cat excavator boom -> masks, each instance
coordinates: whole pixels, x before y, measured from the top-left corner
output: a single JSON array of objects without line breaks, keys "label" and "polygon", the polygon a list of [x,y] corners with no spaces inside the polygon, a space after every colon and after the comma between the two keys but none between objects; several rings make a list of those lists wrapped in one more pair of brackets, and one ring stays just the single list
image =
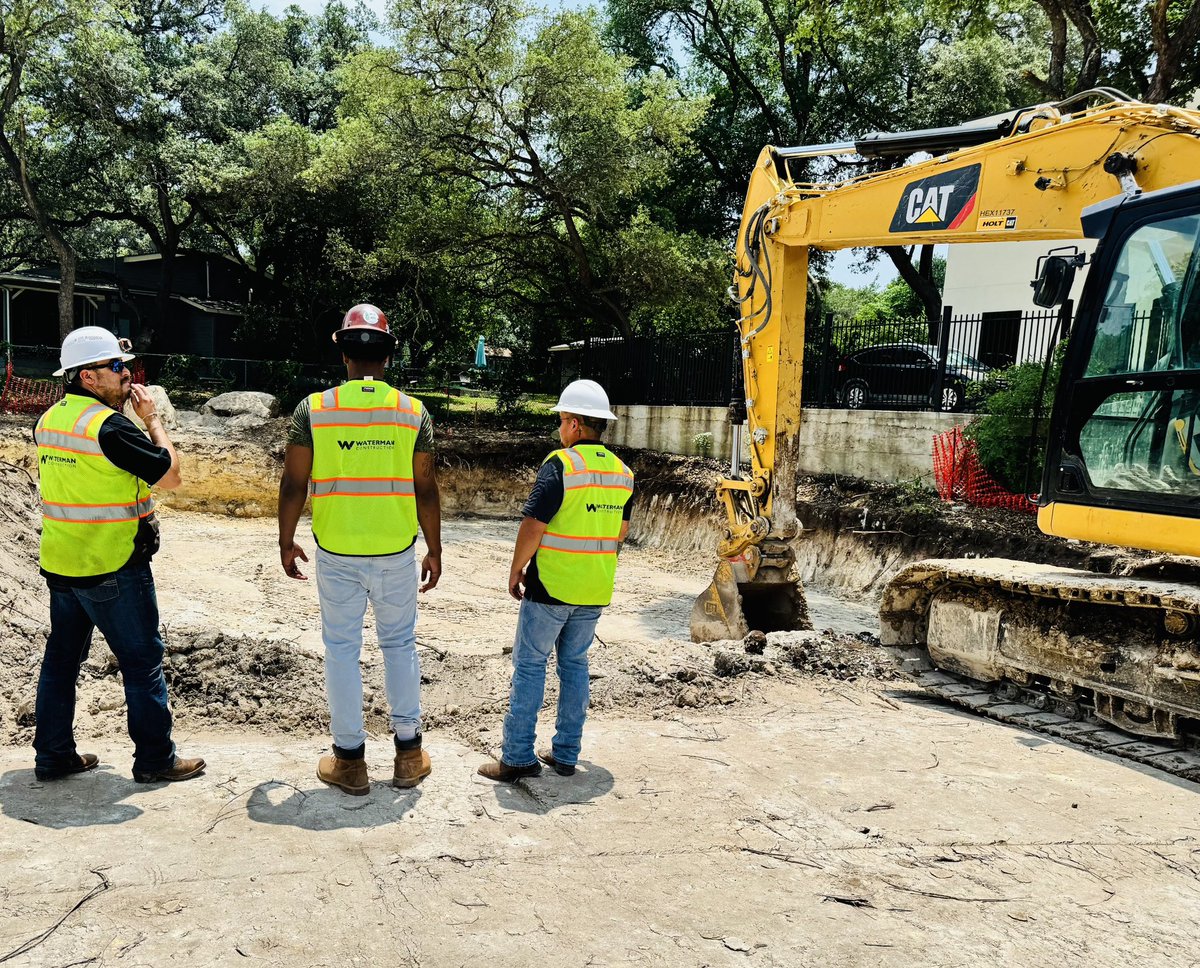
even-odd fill
[{"label": "cat excavator boom", "polygon": [[[733,473],[716,487],[726,518],[714,580],[693,606],[690,631],[696,641],[743,637],[750,628],[766,631],[804,627],[806,614],[792,547],[800,532],[795,501],[809,251],[849,247],[1038,240],[1061,244],[1090,236],[1098,241],[1071,333],[1053,409],[1038,519],[1045,533],[1179,555],[1200,555],[1200,181],[1200,112],[1142,103],[1104,88],[959,127],[867,136],[852,143],[763,149],[752,173],[737,242],[736,284],[750,471]],[[1082,701],[1113,723],[1144,735],[1176,737],[1200,721],[1200,668],[1196,639],[1200,591],[1191,581],[1164,584],[1002,561],[919,562],[895,578],[885,593],[881,614],[883,643],[925,650],[931,664],[978,681],[1045,685],[1058,697]],[[1083,254],[1057,251],[1041,259],[1034,299],[1044,306],[1063,301]],[[816,157],[852,154],[897,165],[832,183],[800,179]],[[901,165],[919,151],[933,157]]]}]

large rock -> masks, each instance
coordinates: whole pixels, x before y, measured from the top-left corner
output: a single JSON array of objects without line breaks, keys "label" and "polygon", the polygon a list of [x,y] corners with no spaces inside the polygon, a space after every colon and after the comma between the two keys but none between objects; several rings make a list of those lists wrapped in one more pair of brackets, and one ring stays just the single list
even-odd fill
[{"label": "large rock", "polygon": [[267,423],[268,418],[252,414],[244,414],[228,419],[225,425],[227,429],[234,430],[246,430],[255,429],[262,426]]},{"label": "large rock", "polygon": [[177,411],[176,418],[180,429],[187,430],[212,431],[220,431],[224,429],[226,420],[211,413],[204,413],[188,410]]},{"label": "large rock", "polygon": [[[178,414],[171,402],[167,393],[163,387],[156,385],[148,385],[143,388],[150,394],[163,427],[168,430],[174,429],[178,424]],[[141,429],[145,430],[145,425],[134,412],[131,404],[127,403],[122,411]]]},{"label": "large rock", "polygon": [[203,404],[202,411],[224,417],[251,415],[263,418],[270,418],[278,415],[280,408],[278,399],[268,393],[255,391],[234,391],[221,394]]}]

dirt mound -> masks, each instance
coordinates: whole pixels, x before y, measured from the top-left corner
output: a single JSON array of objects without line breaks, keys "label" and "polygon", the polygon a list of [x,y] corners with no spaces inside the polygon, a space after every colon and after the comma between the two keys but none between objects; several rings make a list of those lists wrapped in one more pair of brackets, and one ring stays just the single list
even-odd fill
[{"label": "dirt mound", "polygon": [[803,478],[798,485],[798,512],[806,527],[849,535],[909,561],[939,557],[1001,557],[1074,567],[1085,567],[1101,546],[1044,535],[1038,528],[1035,517],[1002,509],[988,509],[942,501],[934,492],[910,485],[893,485],[829,476]]},{"label": "dirt mound", "polygon": [[38,668],[48,626],[48,590],[39,573],[38,558],[40,506],[36,484],[25,470],[4,462],[0,462],[0,574],[0,728],[9,733],[16,729],[18,720],[32,722],[32,701]]},{"label": "dirt mound", "polygon": [[206,725],[241,724],[267,728],[271,731],[321,733],[326,727],[328,718],[325,708],[323,665],[319,657],[302,652],[287,640],[261,639],[206,630],[185,632],[168,631],[166,636],[167,658],[164,667],[172,700],[181,721],[204,720]]}]

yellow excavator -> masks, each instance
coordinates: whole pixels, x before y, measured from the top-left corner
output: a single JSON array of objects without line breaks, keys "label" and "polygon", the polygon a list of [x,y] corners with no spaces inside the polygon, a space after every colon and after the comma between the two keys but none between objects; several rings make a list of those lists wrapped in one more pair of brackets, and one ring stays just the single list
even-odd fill
[{"label": "yellow excavator", "polygon": [[[716,488],[727,517],[714,580],[693,606],[690,630],[695,641],[740,638],[749,632],[804,628],[807,614],[795,567],[797,454],[809,249],[1045,239],[1061,245],[1038,260],[1033,301],[1046,307],[1063,303],[1086,256],[1065,242],[1087,238],[1098,240],[1070,333],[1051,417],[1037,523],[1046,534],[1160,552],[1154,576],[1101,574],[998,559],[932,560],[911,565],[888,584],[881,607],[881,642],[908,650],[922,663],[971,682],[954,688],[1003,687],[1045,697],[1052,709],[1084,709],[1130,733],[1177,742],[1200,734],[1200,573],[1175,555],[1200,555],[1200,180],[1200,112],[1138,102],[1108,88],[957,127],[870,136],[848,143],[762,150],[753,172],[738,236],[735,297],[738,305],[750,474],[736,470]],[[895,167],[831,183],[797,181],[792,172],[798,161],[843,154],[894,162]],[[904,165],[917,152],[932,157]]]}]

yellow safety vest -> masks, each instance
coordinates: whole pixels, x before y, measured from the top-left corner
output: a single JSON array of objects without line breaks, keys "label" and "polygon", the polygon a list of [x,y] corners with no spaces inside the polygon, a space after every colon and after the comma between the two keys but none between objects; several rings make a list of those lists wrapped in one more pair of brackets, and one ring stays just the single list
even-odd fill
[{"label": "yellow safety vest", "polygon": [[422,414],[422,404],[381,381],[356,380],[309,397],[314,449],[311,487],[314,537],[321,548],[336,554],[362,556],[388,555],[404,551],[414,542],[418,531],[413,474],[413,454]]},{"label": "yellow safety vest", "polygon": [[545,460],[555,459],[563,463],[563,504],[548,524],[536,554],[537,574],[550,595],[562,602],[579,605],[606,605],[610,603],[614,586],[619,536],[622,528],[624,508],[633,489],[633,475],[629,468],[603,444],[582,444],[552,452]]},{"label": "yellow safety vest", "polygon": [[50,573],[72,577],[88,577],[113,573],[125,565],[132,554],[140,520],[153,513],[154,504],[148,484],[111,463],[101,450],[99,442],[100,428],[117,411],[91,397],[70,393],[43,414],[35,427],[43,517],[40,557],[41,568]]}]

